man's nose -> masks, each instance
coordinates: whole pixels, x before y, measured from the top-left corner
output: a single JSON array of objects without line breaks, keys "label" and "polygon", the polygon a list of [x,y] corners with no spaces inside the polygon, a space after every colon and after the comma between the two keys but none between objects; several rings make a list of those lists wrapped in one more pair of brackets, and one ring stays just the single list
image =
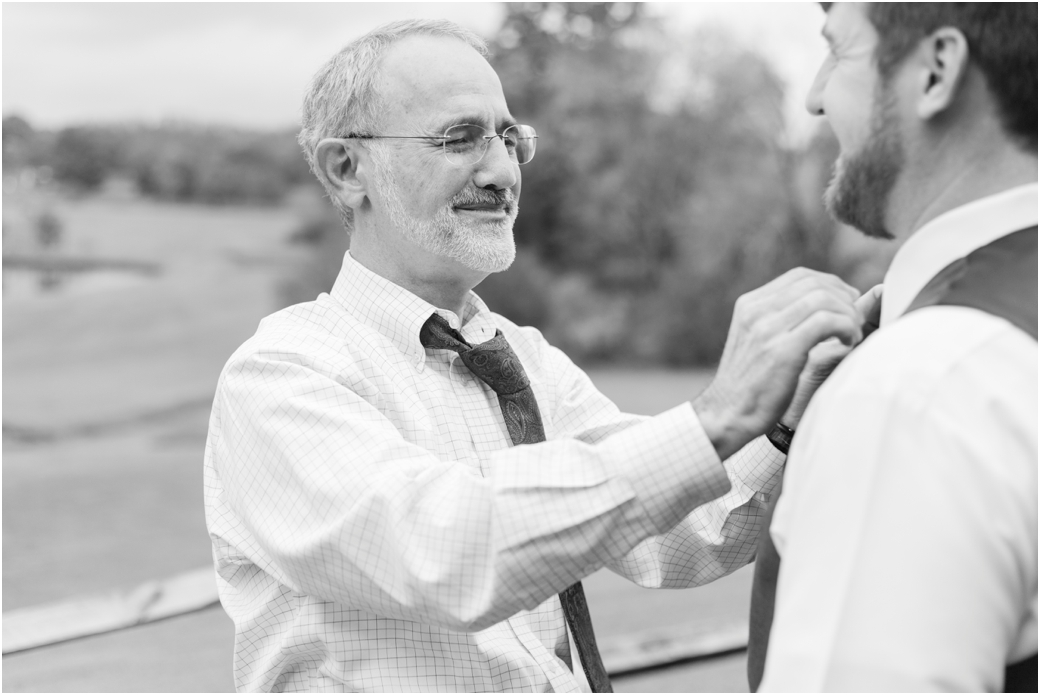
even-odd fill
[{"label": "man's nose", "polygon": [[515,187],[519,180],[519,166],[514,158],[509,155],[503,139],[499,136],[491,139],[484,155],[477,165],[474,182],[477,187],[499,190]]},{"label": "man's nose", "polygon": [[805,106],[808,112],[813,115],[818,116],[824,115],[823,96],[823,89],[826,83],[827,75],[829,71],[829,61],[825,61],[820,67],[816,74],[814,81],[806,97]]}]

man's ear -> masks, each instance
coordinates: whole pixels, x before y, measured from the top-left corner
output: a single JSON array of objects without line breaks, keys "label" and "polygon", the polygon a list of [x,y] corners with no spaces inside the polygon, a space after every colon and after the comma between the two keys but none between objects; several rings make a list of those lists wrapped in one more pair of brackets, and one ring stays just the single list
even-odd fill
[{"label": "man's ear", "polygon": [[356,141],[338,138],[325,138],[318,143],[315,153],[316,162],[331,191],[347,206],[355,210],[361,207],[367,193],[366,177],[359,172],[360,157],[366,153]]},{"label": "man's ear", "polygon": [[917,115],[924,120],[928,120],[948,109],[954,102],[968,72],[969,56],[969,48],[967,40],[959,29],[952,27],[941,27],[920,42],[921,71],[917,103]]}]

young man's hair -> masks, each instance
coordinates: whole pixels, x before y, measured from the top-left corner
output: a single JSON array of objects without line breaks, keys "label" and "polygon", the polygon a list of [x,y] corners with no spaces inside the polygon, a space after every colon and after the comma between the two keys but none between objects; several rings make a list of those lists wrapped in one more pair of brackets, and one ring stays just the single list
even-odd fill
[{"label": "young man's hair", "polygon": [[[922,39],[941,27],[955,27],[963,33],[968,43],[970,61],[979,67],[996,102],[999,115],[1005,132],[1025,150],[1037,153],[1037,2],[1013,3],[897,3],[867,2],[867,16],[879,36],[875,58],[881,78],[887,80],[918,43]],[[827,11],[833,3],[820,3]]]}]

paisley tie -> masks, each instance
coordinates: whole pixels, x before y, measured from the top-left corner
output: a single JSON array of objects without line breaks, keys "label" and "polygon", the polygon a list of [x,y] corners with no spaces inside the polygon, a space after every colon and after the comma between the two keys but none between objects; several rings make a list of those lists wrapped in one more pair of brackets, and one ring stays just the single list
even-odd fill
[{"label": "paisley tie", "polygon": [[[423,347],[452,350],[458,353],[465,365],[497,394],[507,429],[514,446],[546,441],[540,413],[530,382],[519,360],[500,331],[491,339],[478,345],[471,345],[438,314],[434,313],[421,328],[420,339]],[[599,654],[583,589],[579,581],[559,594],[565,616],[576,644],[584,671],[593,692],[613,692],[608,675]]]}]

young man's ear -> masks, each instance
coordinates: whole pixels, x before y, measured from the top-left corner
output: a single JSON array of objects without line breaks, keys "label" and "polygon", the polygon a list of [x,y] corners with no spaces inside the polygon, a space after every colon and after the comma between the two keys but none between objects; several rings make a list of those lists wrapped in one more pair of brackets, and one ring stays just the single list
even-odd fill
[{"label": "young man's ear", "polygon": [[359,161],[364,151],[356,141],[338,138],[326,138],[319,142],[315,152],[316,163],[330,190],[334,194],[348,207],[355,210],[361,207],[367,193],[367,178],[359,172]]},{"label": "young man's ear", "polygon": [[921,70],[917,106],[917,115],[924,120],[928,120],[948,109],[953,103],[967,75],[969,60],[969,49],[967,40],[959,29],[952,27],[942,27],[923,39],[920,46]]}]

